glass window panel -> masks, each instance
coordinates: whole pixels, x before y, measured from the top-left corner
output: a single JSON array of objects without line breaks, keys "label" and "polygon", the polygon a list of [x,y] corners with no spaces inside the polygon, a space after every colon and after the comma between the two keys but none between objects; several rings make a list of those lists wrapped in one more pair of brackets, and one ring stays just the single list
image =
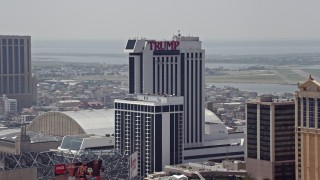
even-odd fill
[{"label": "glass window panel", "polygon": [[309,127],[314,128],[315,126],[315,112],[314,114],[315,106],[314,100],[313,98],[309,98]]},{"label": "glass window panel", "polygon": [[305,98],[303,98],[303,126],[306,127],[307,127],[307,99]]}]

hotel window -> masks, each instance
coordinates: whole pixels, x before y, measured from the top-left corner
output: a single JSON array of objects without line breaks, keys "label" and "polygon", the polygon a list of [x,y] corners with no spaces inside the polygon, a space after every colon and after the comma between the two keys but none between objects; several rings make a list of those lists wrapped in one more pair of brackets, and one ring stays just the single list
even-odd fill
[{"label": "hotel window", "polygon": [[320,128],[320,98],[318,98],[317,100],[318,110],[317,108],[318,118],[318,128]]},{"label": "hotel window", "polygon": [[303,127],[307,127],[307,116],[306,118],[307,114],[307,104],[306,100],[307,102],[306,98],[303,98]]},{"label": "hotel window", "polygon": [[6,39],[2,39],[2,45],[6,45],[7,44],[7,40]]},{"label": "hotel window", "polygon": [[4,46],[2,48],[2,59],[3,63],[2,61],[3,65],[2,63],[2,69],[3,67],[2,72],[3,74],[7,74],[7,48],[8,47]]},{"label": "hotel window", "polygon": [[167,105],[168,106],[163,106],[162,112],[169,112],[169,106]]},{"label": "hotel window", "polygon": [[314,128],[315,126],[315,115],[314,111],[315,109],[315,105],[314,98],[309,98],[309,127]]},{"label": "hotel window", "polygon": [[157,112],[161,112],[161,106],[156,106],[155,109],[156,114]]}]

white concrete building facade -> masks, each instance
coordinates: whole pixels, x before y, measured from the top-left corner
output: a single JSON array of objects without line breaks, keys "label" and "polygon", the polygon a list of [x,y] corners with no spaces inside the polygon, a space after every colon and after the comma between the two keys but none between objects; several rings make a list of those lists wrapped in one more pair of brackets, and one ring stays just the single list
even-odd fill
[{"label": "white concrete building facade", "polygon": [[174,37],[169,41],[161,41],[141,39],[129,39],[124,52],[129,52],[129,94],[139,94],[146,93],[163,95],[163,94],[180,96],[184,96],[184,105],[185,109],[184,114],[184,143],[185,147],[201,146],[203,141],[204,127],[204,83],[203,72],[205,60],[205,52],[201,46],[201,42],[198,37],[187,37],[179,35]]},{"label": "white concrete building facade", "polygon": [[169,97],[159,96],[139,95],[135,98],[128,99],[119,99],[115,100],[115,148],[119,149],[129,155],[137,151],[138,153],[138,172],[140,176],[145,176],[156,171],[162,171],[165,165],[173,165],[182,163],[183,141],[183,97]]}]

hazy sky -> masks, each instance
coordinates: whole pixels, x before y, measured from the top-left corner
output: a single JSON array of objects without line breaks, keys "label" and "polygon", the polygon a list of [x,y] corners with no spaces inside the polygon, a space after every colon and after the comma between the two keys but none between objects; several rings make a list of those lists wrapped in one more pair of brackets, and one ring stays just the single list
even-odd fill
[{"label": "hazy sky", "polygon": [[292,38],[296,39],[303,38],[320,38],[320,0],[313,0],[196,0],[117,0],[113,1],[107,0],[0,0],[0,34],[22,34],[31,35],[33,39],[126,39],[130,37],[169,38],[179,29],[185,34],[198,35],[203,39],[245,39]]}]

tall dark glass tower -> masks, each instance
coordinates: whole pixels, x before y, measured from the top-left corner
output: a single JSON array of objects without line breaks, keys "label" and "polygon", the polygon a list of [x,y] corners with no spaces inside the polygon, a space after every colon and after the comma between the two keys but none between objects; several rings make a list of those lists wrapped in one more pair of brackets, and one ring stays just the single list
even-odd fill
[{"label": "tall dark glass tower", "polygon": [[8,97],[13,99],[17,99],[19,108],[28,107],[32,106],[33,100],[33,89],[31,65],[31,36],[8,36],[0,35],[0,96],[6,93]]}]

